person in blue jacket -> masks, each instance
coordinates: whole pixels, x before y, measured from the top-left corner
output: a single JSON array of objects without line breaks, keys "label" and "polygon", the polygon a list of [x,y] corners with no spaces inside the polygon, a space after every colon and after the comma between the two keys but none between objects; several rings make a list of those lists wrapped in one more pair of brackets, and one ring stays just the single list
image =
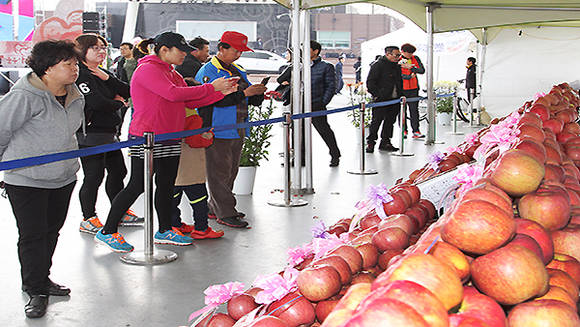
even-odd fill
[{"label": "person in blue jacket", "polygon": [[[197,109],[204,122],[204,127],[213,126],[227,125],[245,122],[248,120],[248,105],[261,105],[266,87],[261,84],[252,85],[249,81],[245,70],[234,63],[244,51],[253,51],[247,46],[248,38],[244,34],[232,31],[225,31],[218,44],[218,53],[198,71],[195,79],[202,83],[210,83],[219,77],[238,78],[238,91],[230,94],[215,104]],[[244,137],[249,135],[249,129],[215,131],[214,143],[206,149],[206,161],[207,181],[210,195],[209,206],[210,211],[209,218],[216,217],[218,223],[231,227],[242,228],[248,227],[248,222],[243,219],[245,215],[236,210],[236,200],[232,191],[234,181],[238,172],[240,158]]]}]

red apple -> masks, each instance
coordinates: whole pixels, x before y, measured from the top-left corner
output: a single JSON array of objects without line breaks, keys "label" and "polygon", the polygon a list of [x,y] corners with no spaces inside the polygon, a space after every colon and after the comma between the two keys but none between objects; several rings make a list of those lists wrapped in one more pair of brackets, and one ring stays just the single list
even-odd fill
[{"label": "red apple", "polygon": [[232,319],[229,315],[222,313],[215,313],[214,316],[210,315],[205,318],[199,323],[195,326],[198,327],[230,327],[234,325],[236,321]]},{"label": "red apple", "polygon": [[575,309],[577,309],[576,307],[576,303],[566,290],[560,287],[556,286],[550,286],[548,292],[544,295],[540,297],[539,297],[535,300],[556,300],[561,301],[569,305]]},{"label": "red apple", "polygon": [[339,292],[341,288],[341,277],[338,271],[333,267],[327,264],[320,264],[322,265],[313,266],[306,268],[299,273],[297,280],[298,291],[310,301],[314,301],[315,302],[327,299]]},{"label": "red apple", "polygon": [[325,301],[321,301],[317,303],[315,308],[316,316],[319,322],[323,323],[326,318],[333,310],[336,306],[339,300],[327,300]]},{"label": "red apple", "polygon": [[575,310],[568,305],[560,301],[554,300],[539,300],[519,304],[512,309],[508,316],[508,322],[510,327],[576,327],[580,326],[580,321]]},{"label": "red apple", "polygon": [[548,141],[543,144],[545,145],[546,153],[546,163],[552,163],[557,165],[561,164],[562,160],[562,154],[561,152],[558,144],[548,144]]},{"label": "red apple", "polygon": [[462,314],[450,314],[449,317],[450,327],[489,327],[489,325],[477,318],[469,316]]},{"label": "red apple", "polygon": [[274,302],[269,306],[266,312],[268,314],[279,318],[287,323],[288,327],[297,327],[303,325],[309,325],[313,323],[315,319],[315,309],[311,302],[308,300],[298,292],[292,292],[285,296],[281,299]]},{"label": "red apple", "polygon": [[364,243],[356,246],[354,247],[358,250],[362,257],[363,261],[362,265],[364,270],[375,266],[376,266],[378,261],[379,253],[377,248],[371,243]]},{"label": "red apple", "polygon": [[565,172],[563,167],[558,165],[550,164],[545,164],[545,173],[544,180],[546,181],[550,181],[563,182]]},{"label": "red apple", "polygon": [[548,290],[548,274],[540,258],[534,253],[526,248],[519,245],[507,245],[475,259],[471,265],[471,270],[472,280],[480,291],[502,304],[513,305],[521,302],[533,297],[542,295]]},{"label": "red apple", "polygon": [[233,319],[237,321],[243,316],[257,308],[258,304],[254,301],[254,297],[247,294],[242,294],[235,296],[230,299],[227,304],[227,309],[228,313]]},{"label": "red apple", "polygon": [[288,325],[284,321],[279,318],[272,316],[262,316],[253,321],[249,327],[288,327]]},{"label": "red apple", "polygon": [[524,151],[529,155],[537,159],[539,163],[544,163],[546,159],[546,151],[545,147],[542,143],[537,141],[533,139],[526,138],[518,142],[515,148]]},{"label": "red apple", "polygon": [[537,189],[544,176],[545,172],[544,166],[534,158],[521,150],[514,149],[506,151],[498,159],[497,167],[491,172],[490,177],[494,185],[499,187],[511,196],[518,197],[533,191]]},{"label": "red apple", "polygon": [[403,253],[403,249],[398,249],[394,250],[387,250],[380,254],[378,260],[378,264],[382,270],[386,270],[388,266],[390,260],[394,257]]},{"label": "red apple", "polygon": [[567,291],[570,296],[571,296],[574,303],[577,303],[579,298],[579,287],[575,280],[567,273],[561,270],[557,269],[547,268],[549,276],[549,286],[557,286]]},{"label": "red apple", "polygon": [[507,327],[507,321],[506,316],[501,306],[493,299],[481,293],[471,286],[464,286],[464,295],[462,303],[458,310],[458,315],[468,317],[476,318],[487,324],[490,327]]},{"label": "red apple", "polygon": [[523,234],[518,234],[516,233],[514,238],[507,244],[512,245],[516,244],[524,247],[530,250],[536,254],[542,261],[543,259],[543,254],[541,249],[538,243],[531,237],[527,235]]},{"label": "red apple", "polygon": [[457,274],[458,277],[462,280],[466,280],[469,276],[470,268],[470,264],[465,256],[459,249],[448,243],[440,241],[441,242],[436,242],[430,251],[429,254],[434,256],[442,262],[451,266]]},{"label": "red apple", "polygon": [[418,204],[414,204],[406,210],[405,210],[404,214],[410,217],[415,219],[418,223],[420,229],[424,227],[426,223],[429,219],[429,212],[422,206]]},{"label": "red apple", "polygon": [[485,185],[478,185],[464,193],[462,197],[461,196],[461,201],[474,200],[481,200],[489,202],[505,210],[508,214],[512,215],[513,213],[512,205],[511,201],[506,201],[504,197],[499,194],[495,192],[485,188]]},{"label": "red apple", "polygon": [[429,326],[421,316],[410,306],[400,301],[389,298],[380,298],[365,306],[364,310],[357,310],[357,313],[348,320],[344,326],[355,327],[382,326],[402,327],[402,326],[425,327]]},{"label": "red apple", "polygon": [[564,122],[558,119],[551,119],[544,121],[543,125],[545,127],[543,128],[548,128],[554,132],[556,134],[557,134],[561,133],[564,127]]},{"label": "red apple", "polygon": [[429,213],[429,218],[435,218],[437,211],[435,207],[432,202],[426,199],[420,199],[418,203],[424,207]]},{"label": "red apple", "polygon": [[363,259],[360,253],[352,246],[344,244],[332,250],[329,254],[334,254],[338,255],[344,259],[348,264],[353,274],[358,273],[362,268]]},{"label": "red apple", "polygon": [[529,110],[529,112],[534,113],[542,120],[540,121],[545,121],[549,119],[550,115],[550,113],[547,107],[542,104],[539,103],[535,103]]},{"label": "red apple", "polygon": [[400,195],[402,194],[396,194],[392,193],[393,200],[387,203],[383,203],[384,210],[387,215],[399,214],[404,212],[406,210],[407,206],[406,200]]},{"label": "red apple", "polygon": [[515,219],[516,225],[516,233],[523,234],[527,235],[531,237],[537,242],[541,249],[542,253],[542,259],[544,264],[546,264],[552,260],[554,253],[554,247],[552,239],[550,235],[541,225],[534,221],[526,219],[521,219],[517,218],[519,219]]},{"label": "red apple", "polygon": [[404,214],[398,214],[396,215],[388,216],[386,220],[381,221],[378,227],[381,229],[389,227],[399,227],[409,235],[411,235],[418,231],[419,227],[418,223],[415,219],[408,216]]},{"label": "red apple", "polygon": [[317,260],[312,262],[312,266],[328,264],[327,265],[333,266],[339,274],[341,283],[343,285],[350,283],[352,277],[352,273],[348,264],[343,258],[337,255],[327,255]]},{"label": "red apple", "polygon": [[366,283],[371,284],[376,278],[371,272],[365,271],[361,271],[361,272],[354,276],[353,275],[352,283],[353,285],[359,283]]},{"label": "red apple", "polygon": [[380,223],[381,219],[375,214],[369,215],[371,214],[368,214],[360,220],[359,224],[363,230],[367,230],[366,229],[377,225]]},{"label": "red apple", "polygon": [[464,202],[460,202],[455,209],[450,215],[448,220],[441,230],[441,236],[444,241],[451,244],[464,251],[477,254],[484,254],[498,248],[507,242],[511,238],[515,231],[515,223],[512,217],[502,209],[489,202],[480,200],[469,200]]},{"label": "red apple", "polygon": [[580,225],[571,225],[566,228],[561,230],[553,231],[551,235],[554,243],[554,252],[565,254],[573,257],[580,262]]},{"label": "red apple", "polygon": [[580,285],[580,262],[573,257],[565,254],[558,253],[554,253],[554,259],[546,266],[549,268],[558,269],[563,271],[567,273]]},{"label": "red apple", "polygon": [[524,124],[526,123],[519,125],[520,135],[519,133],[520,138],[527,137],[533,138],[534,139],[540,142],[543,142],[545,138],[545,134],[541,128],[535,125],[529,124]]},{"label": "red apple", "polygon": [[398,249],[402,249],[406,248],[409,244],[409,236],[401,228],[395,227],[388,227],[380,230],[375,233],[372,238],[372,244],[376,246],[379,251],[383,252],[387,250]]}]

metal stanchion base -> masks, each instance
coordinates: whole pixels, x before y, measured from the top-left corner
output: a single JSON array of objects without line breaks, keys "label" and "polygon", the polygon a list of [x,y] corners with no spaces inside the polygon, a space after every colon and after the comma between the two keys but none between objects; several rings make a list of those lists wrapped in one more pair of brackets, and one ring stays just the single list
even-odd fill
[{"label": "metal stanchion base", "polygon": [[135,251],[122,256],[120,258],[121,261],[128,264],[145,266],[146,265],[158,265],[168,263],[173,261],[177,259],[178,255],[172,251],[164,250],[155,250],[152,255],[146,255],[144,251]]},{"label": "metal stanchion base", "polygon": [[404,153],[394,152],[396,153],[391,153],[392,156],[394,156],[407,157],[414,156],[414,153]]},{"label": "metal stanchion base", "polygon": [[272,206],[283,207],[293,207],[304,206],[308,205],[308,201],[301,199],[293,199],[288,203],[286,203],[285,199],[278,199],[274,200],[268,201],[268,204]]},{"label": "metal stanchion base", "polygon": [[303,195],[310,194],[314,194],[315,192],[313,188],[303,188],[299,189],[291,189],[291,194]]},{"label": "metal stanchion base", "polygon": [[368,175],[377,174],[378,172],[374,169],[367,169],[363,170],[359,169],[354,169],[346,171],[350,174],[361,175]]},{"label": "metal stanchion base", "polygon": [[464,133],[462,132],[449,132],[446,134],[453,135],[464,135]]},{"label": "metal stanchion base", "polygon": [[433,141],[429,142],[425,142],[425,145],[430,145],[441,144],[445,144],[445,142],[441,141]]}]

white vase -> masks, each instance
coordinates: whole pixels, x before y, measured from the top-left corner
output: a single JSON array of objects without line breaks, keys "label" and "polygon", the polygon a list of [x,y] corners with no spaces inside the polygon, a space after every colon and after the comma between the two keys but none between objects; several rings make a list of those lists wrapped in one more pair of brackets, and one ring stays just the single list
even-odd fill
[{"label": "white vase", "polygon": [[252,195],[253,189],[257,167],[253,166],[254,167],[239,167],[238,173],[234,182],[233,193],[237,195]]},{"label": "white vase", "polygon": [[[357,145],[360,145],[361,136],[361,132],[360,128],[355,127],[355,129],[354,136],[357,142]],[[365,127],[365,135],[364,133],[365,141],[368,136],[370,132],[370,128],[368,127],[369,126]]]},{"label": "white vase", "polygon": [[437,113],[437,120],[440,125],[447,126],[451,124],[452,113]]}]

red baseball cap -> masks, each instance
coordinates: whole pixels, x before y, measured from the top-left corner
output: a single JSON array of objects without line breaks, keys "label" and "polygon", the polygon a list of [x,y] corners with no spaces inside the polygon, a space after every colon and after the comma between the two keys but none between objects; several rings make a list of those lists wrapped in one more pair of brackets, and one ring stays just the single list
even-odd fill
[{"label": "red baseball cap", "polygon": [[220,39],[220,42],[226,43],[233,47],[239,51],[243,52],[246,51],[252,51],[253,53],[253,50],[247,46],[248,41],[248,37],[245,35],[241,33],[233,31],[228,31],[224,32]]}]

